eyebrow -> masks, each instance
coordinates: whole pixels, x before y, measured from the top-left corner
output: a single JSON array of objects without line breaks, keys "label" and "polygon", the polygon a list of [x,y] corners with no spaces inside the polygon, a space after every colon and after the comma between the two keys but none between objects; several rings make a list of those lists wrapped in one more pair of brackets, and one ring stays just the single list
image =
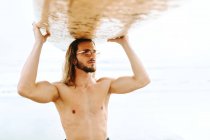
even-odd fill
[{"label": "eyebrow", "polygon": [[[91,49],[84,49],[85,50],[80,50],[83,51],[91,51]],[[94,51],[96,51],[96,49],[92,49]],[[79,50],[78,49],[78,51],[79,51]]]}]

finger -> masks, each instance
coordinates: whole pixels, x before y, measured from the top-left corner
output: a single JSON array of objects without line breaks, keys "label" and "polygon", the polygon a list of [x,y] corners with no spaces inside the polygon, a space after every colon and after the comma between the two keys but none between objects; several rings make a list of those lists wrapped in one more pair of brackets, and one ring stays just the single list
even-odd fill
[{"label": "finger", "polygon": [[112,42],[116,40],[116,38],[111,38],[106,41],[111,42]]},{"label": "finger", "polygon": [[111,39],[107,39],[107,41],[111,41]]},{"label": "finger", "polygon": [[36,25],[35,26],[35,22],[32,23],[33,29],[34,29]]},{"label": "finger", "polygon": [[33,22],[32,25],[33,27],[37,27],[37,26],[36,22]]},{"label": "finger", "polygon": [[106,40],[109,42],[115,42],[116,40],[124,38],[124,36],[118,36],[120,37],[113,38]]},{"label": "finger", "polygon": [[125,37],[124,35],[122,36],[117,37],[117,39],[121,39]]},{"label": "finger", "polygon": [[46,30],[47,35],[51,35],[49,31],[49,29]]},{"label": "finger", "polygon": [[111,42],[116,42],[117,40],[117,38],[113,38],[115,39],[109,39],[106,41]]},{"label": "finger", "polygon": [[40,29],[35,22],[32,23],[33,27],[34,32],[35,31]]},{"label": "finger", "polygon": [[115,41],[113,40],[115,39],[109,39],[106,41],[111,42]]},{"label": "finger", "polygon": [[51,35],[49,31],[47,31],[45,37],[46,38],[50,36]]}]

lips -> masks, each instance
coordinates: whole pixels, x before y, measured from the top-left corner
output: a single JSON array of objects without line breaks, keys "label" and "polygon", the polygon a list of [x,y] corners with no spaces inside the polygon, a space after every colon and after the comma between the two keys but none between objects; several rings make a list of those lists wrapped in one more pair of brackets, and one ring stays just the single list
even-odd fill
[{"label": "lips", "polygon": [[91,59],[87,62],[90,63],[95,63],[96,62],[95,59]]}]

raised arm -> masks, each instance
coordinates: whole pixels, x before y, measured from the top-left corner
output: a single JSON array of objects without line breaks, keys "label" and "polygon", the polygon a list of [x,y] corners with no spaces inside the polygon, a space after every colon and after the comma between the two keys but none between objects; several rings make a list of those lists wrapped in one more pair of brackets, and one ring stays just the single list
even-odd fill
[{"label": "raised arm", "polygon": [[143,87],[147,85],[150,81],[150,80],[140,60],[133,50],[132,49],[128,41],[127,35],[122,37],[114,39],[110,39],[107,41],[111,42],[115,42],[121,45],[126,53],[130,62],[132,68],[133,74],[132,76],[126,76],[120,77],[116,79],[112,79],[112,80],[109,93],[127,93],[132,91]]},{"label": "raised arm", "polygon": [[47,38],[50,34],[48,32],[47,34],[43,36],[40,31],[38,25],[34,23],[33,26],[35,41],[33,48],[22,69],[19,82],[18,85],[18,93],[22,96],[30,99],[34,101],[42,103],[46,103],[51,101],[55,101],[58,97],[59,96],[57,88],[52,84],[46,81],[38,82],[36,83],[37,72],[39,61],[41,51],[42,47],[45,42]]}]

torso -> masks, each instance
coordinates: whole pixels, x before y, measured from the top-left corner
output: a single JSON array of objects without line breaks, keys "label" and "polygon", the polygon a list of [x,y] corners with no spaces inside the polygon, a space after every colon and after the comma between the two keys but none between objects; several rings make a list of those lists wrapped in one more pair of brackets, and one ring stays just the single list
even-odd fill
[{"label": "torso", "polygon": [[60,96],[60,97],[55,103],[57,109],[60,115],[61,120],[64,130],[66,134],[67,140],[105,140],[107,136],[107,131],[106,133],[107,125],[107,110],[110,94],[108,93],[110,85],[110,80],[108,79],[103,79],[96,81],[96,83],[92,84],[88,87],[84,88],[77,87],[75,88],[74,86],[70,87],[64,84],[60,83],[55,85],[58,89]]}]

